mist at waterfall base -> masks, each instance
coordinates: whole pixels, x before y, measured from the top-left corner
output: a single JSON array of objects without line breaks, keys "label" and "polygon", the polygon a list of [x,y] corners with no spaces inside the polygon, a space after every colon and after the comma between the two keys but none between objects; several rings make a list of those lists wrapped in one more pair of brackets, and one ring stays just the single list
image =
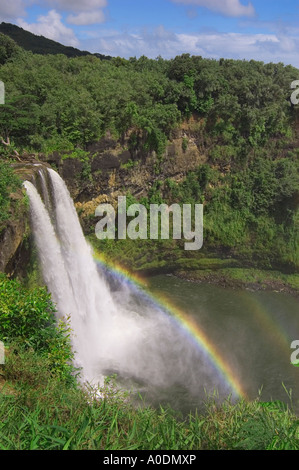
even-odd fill
[{"label": "mist at waterfall base", "polygon": [[[218,390],[219,396],[225,397],[234,392],[214,364],[209,355],[203,348],[199,348],[160,306],[156,305],[145,292],[125,281],[116,280],[106,269],[100,269],[94,261],[92,250],[84,237],[72,199],[64,182],[53,169],[39,171],[34,184],[28,181],[24,183],[30,202],[32,227],[44,280],[56,305],[58,318],[69,318],[72,334],[73,349],[75,353],[75,366],[81,368],[81,381],[103,385],[105,376],[117,374],[119,384],[126,388],[140,392],[151,402],[168,402],[175,406],[190,408],[197,406],[206,394]],[[177,402],[173,403],[174,389]]]}]

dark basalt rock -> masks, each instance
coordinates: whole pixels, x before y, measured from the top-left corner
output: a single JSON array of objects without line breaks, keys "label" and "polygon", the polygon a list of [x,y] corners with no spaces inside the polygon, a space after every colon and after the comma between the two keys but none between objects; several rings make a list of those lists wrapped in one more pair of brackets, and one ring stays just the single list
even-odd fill
[{"label": "dark basalt rock", "polygon": [[[29,207],[23,203],[25,190],[21,188],[11,195],[11,199],[10,216],[9,220],[3,222],[0,226],[0,272],[4,272],[10,276],[20,275],[22,276],[26,274],[26,270],[30,257],[31,249],[29,241],[30,239],[30,216]],[[30,161],[26,161],[12,164],[14,171],[19,176],[22,181],[35,181],[37,173],[42,167],[49,167],[49,165],[41,163],[31,156]]]},{"label": "dark basalt rock", "polygon": [[112,154],[107,153],[103,155],[98,155],[94,157],[91,163],[91,170],[92,172],[104,169],[108,169],[119,168],[121,163],[118,157]]},{"label": "dark basalt rock", "polygon": [[83,167],[83,162],[78,159],[74,159],[70,158],[64,160],[62,165],[61,166],[61,170],[60,172],[63,179],[73,179],[77,177],[82,171]]},{"label": "dark basalt rock", "polygon": [[117,141],[112,139],[108,137],[105,137],[100,140],[87,146],[87,151],[92,154],[95,154],[102,153],[107,150],[111,149],[115,149],[117,145]]}]

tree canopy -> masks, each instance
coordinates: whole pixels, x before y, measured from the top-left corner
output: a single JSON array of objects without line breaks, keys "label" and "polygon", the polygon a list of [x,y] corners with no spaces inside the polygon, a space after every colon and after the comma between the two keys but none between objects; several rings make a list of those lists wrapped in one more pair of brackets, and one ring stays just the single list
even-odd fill
[{"label": "tree canopy", "polygon": [[[198,173],[190,174],[182,185],[164,186],[164,192],[194,201],[199,199],[205,202],[208,219],[207,232],[210,243],[235,246],[237,233],[240,244],[254,244],[268,236],[270,252],[281,242],[280,248],[287,262],[299,265],[297,220],[299,191],[298,174],[299,170],[298,109],[290,103],[291,83],[299,77],[299,70],[289,65],[226,59],[215,60],[184,54],[171,60],[132,57],[128,60],[118,57],[106,61],[92,55],[70,58],[62,54],[42,55],[22,50],[9,38],[0,34],[0,78],[6,85],[6,103],[0,108],[0,136],[4,142],[21,152],[84,151],[108,132],[121,142],[129,135],[129,150],[136,159],[141,152],[155,151],[160,159],[176,128],[184,122],[189,122],[189,132],[199,148],[206,154],[210,170],[200,168]],[[0,152],[7,155],[7,145],[1,145]],[[162,186],[159,195],[155,194],[159,200],[164,197]],[[183,141],[186,151],[188,143]]]}]

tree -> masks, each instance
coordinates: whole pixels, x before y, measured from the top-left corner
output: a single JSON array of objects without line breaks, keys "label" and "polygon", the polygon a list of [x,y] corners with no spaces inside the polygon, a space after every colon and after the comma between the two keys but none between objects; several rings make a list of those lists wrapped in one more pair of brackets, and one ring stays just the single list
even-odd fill
[{"label": "tree", "polygon": [[3,65],[19,51],[21,50],[13,40],[7,36],[1,33],[0,34],[0,65]]}]

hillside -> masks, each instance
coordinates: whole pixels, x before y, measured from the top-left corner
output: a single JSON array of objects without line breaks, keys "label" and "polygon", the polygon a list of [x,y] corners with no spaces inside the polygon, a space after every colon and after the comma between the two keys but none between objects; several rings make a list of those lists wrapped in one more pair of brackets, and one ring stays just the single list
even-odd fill
[{"label": "hillside", "polygon": [[17,26],[9,23],[2,22],[0,25],[0,33],[7,35],[17,43],[21,47],[36,54],[62,54],[68,57],[77,57],[93,55],[103,60],[105,59],[109,60],[111,57],[99,53],[93,54],[87,51],[82,51],[76,48],[70,46],[66,46],[45,37],[36,35]]},{"label": "hillside", "polygon": [[[290,99],[293,82],[299,80],[299,69],[280,63],[224,59],[217,60],[183,54],[167,61],[163,59],[107,57],[68,47],[4,22],[0,26],[0,84],[6,95],[0,106],[0,450],[101,450],[102,464],[138,464],[138,457],[114,457],[113,451],[152,451],[147,463],[193,463],[198,450],[299,450],[298,349],[299,251],[299,105]],[[203,247],[187,250],[185,244],[194,241],[200,230],[195,206],[203,205]],[[151,218],[152,205],[160,206],[161,218]],[[97,237],[100,230],[111,237]],[[102,220],[98,208],[108,215]]]},{"label": "hillside", "polygon": [[[64,178],[77,205],[85,233],[101,252],[134,270],[156,271],[161,270],[179,273],[224,267],[273,269],[295,274],[299,268],[298,216],[299,196],[299,159],[298,106],[290,106],[290,85],[299,75],[299,71],[291,66],[253,61],[215,60],[184,54],[171,60],[141,58],[101,60],[91,56],[70,58],[60,55],[33,55],[13,48],[10,40],[2,46],[0,78],[6,85],[6,102],[0,115],[1,157],[13,161],[39,160],[53,166]],[[141,202],[146,208],[152,203],[204,204],[204,245],[202,250],[188,252],[184,250],[182,240],[168,240],[163,243],[143,240],[98,241],[95,236],[95,206],[104,200],[116,205],[119,195],[126,195],[129,202]]]}]

